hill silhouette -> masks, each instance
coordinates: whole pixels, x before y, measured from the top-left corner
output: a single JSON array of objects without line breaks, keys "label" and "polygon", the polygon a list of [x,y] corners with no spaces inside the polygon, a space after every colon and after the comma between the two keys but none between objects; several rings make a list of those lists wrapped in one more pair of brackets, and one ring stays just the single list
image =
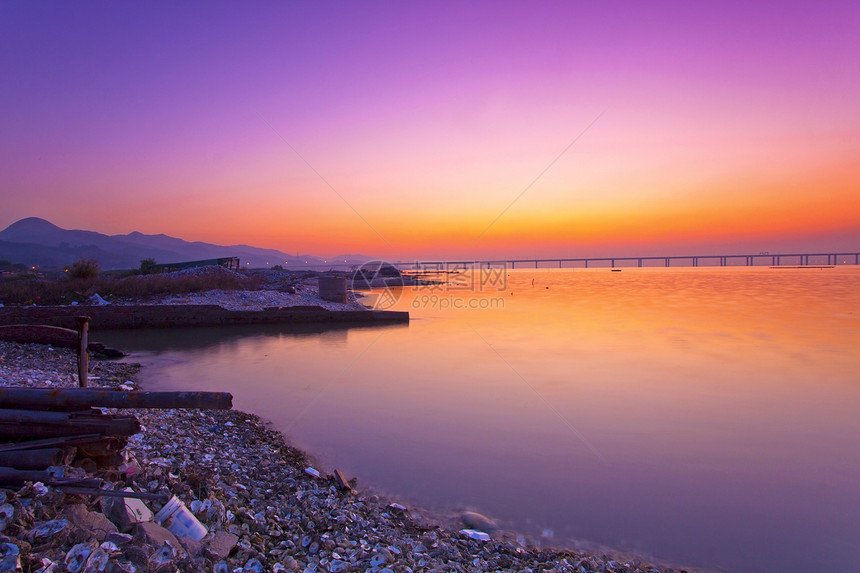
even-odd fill
[{"label": "hill silhouette", "polygon": [[67,230],[39,217],[28,217],[13,223],[0,232],[0,259],[42,268],[61,268],[81,258],[95,259],[104,270],[137,268],[143,259],[153,258],[159,263],[166,263],[226,257],[239,257],[243,266],[255,268],[278,265],[291,268],[325,267],[327,261],[337,260],[340,266],[359,265],[372,257],[357,255],[340,256],[332,259],[308,255],[296,256],[273,249],[258,248],[248,245],[218,245],[196,241],[192,242],[162,234],[149,235],[136,231],[123,235],[110,235],[88,230]]}]

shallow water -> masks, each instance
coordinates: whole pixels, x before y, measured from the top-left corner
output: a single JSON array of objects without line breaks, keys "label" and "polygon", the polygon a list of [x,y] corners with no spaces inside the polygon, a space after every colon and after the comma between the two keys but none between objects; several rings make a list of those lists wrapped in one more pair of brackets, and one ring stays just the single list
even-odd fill
[{"label": "shallow water", "polygon": [[232,391],[235,407],[267,417],[293,443],[312,453],[323,470],[339,469],[378,490],[441,512],[470,507],[496,518],[506,527],[549,537],[551,543],[608,546],[687,566],[734,571],[860,570],[860,351],[860,269],[698,268],[694,269],[530,270],[508,271],[507,276],[462,276],[456,285],[398,291],[397,309],[411,310],[410,325],[330,330],[277,327],[102,333],[95,337],[139,352],[134,358],[147,364],[142,380],[146,389],[199,389]]}]

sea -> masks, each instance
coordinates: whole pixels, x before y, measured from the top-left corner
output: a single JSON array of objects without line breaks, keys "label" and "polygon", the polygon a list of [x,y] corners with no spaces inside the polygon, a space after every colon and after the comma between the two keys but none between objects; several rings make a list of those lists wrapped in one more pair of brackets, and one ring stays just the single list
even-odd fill
[{"label": "sea", "polygon": [[473,269],[444,276],[444,283],[367,292],[366,303],[411,313],[409,324],[331,328],[316,325],[189,329],[105,333],[99,338],[133,352],[131,359],[145,364],[139,381],[145,389],[229,391],[236,408],[265,417],[292,444],[308,452],[319,471],[340,470],[366,488],[446,516],[471,509],[545,545],[635,554],[668,566],[739,572],[860,571],[860,267],[822,268],[719,267],[592,269]]}]

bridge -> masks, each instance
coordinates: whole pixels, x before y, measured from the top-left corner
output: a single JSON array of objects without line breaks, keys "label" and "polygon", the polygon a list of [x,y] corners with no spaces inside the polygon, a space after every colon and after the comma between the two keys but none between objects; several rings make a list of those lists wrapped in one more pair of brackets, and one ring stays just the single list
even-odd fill
[{"label": "bridge", "polygon": [[814,253],[785,253],[773,254],[767,252],[756,254],[659,256],[631,257],[592,257],[570,258],[513,259],[430,261],[419,261],[412,263],[392,263],[399,268],[430,269],[459,268],[477,266],[515,268],[598,268],[639,267],[760,266],[785,267],[831,267],[849,265],[860,265],[860,252]]}]

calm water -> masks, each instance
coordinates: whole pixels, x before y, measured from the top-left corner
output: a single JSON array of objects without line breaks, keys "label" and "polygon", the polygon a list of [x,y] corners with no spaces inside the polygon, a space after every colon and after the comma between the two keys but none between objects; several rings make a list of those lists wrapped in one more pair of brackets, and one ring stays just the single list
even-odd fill
[{"label": "calm water", "polygon": [[[860,269],[694,269],[509,271],[506,284],[475,278],[476,292],[459,288],[403,289],[397,308],[412,311],[410,325],[336,330],[265,328],[112,334],[100,337],[140,352],[134,359],[144,361],[143,384],[149,389],[199,389],[232,391],[236,407],[269,418],[293,443],[309,451],[323,470],[339,469],[378,490],[441,512],[470,507],[498,519],[504,526],[531,534],[552,533],[551,542],[613,547],[688,566],[731,571],[858,571],[860,562]],[[442,304],[482,308],[440,309]]]}]

